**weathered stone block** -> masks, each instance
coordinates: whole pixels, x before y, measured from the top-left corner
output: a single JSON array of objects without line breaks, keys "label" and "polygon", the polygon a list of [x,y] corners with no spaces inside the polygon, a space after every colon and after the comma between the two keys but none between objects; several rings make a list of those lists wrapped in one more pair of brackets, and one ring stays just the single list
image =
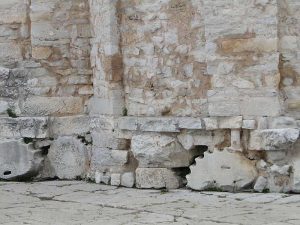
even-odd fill
[{"label": "weathered stone block", "polygon": [[245,129],[250,130],[252,130],[256,129],[256,120],[243,120],[242,128]]},{"label": "weathered stone block", "polygon": [[101,148],[93,147],[91,155],[92,155],[91,160],[91,166],[90,166],[92,171],[96,171],[97,170],[102,171],[108,168],[119,167],[121,167],[125,165],[128,161],[128,151],[122,150],[112,150],[105,148]]},{"label": "weathered stone block", "polygon": [[179,132],[178,124],[176,120],[172,118],[154,118],[148,117],[150,118],[139,118],[140,129],[141,131],[154,132]]},{"label": "weathered stone block", "polygon": [[222,151],[215,150],[214,153],[204,153],[204,159],[198,158],[196,160],[196,165],[192,165],[190,168],[191,170],[191,174],[187,175],[188,184],[187,185],[191,188],[195,190],[208,190],[212,188],[221,188],[222,190],[231,191],[240,190],[249,186],[253,183],[257,176],[257,172],[254,163],[249,160],[240,153],[231,153],[226,150]]},{"label": "weathered stone block", "polygon": [[83,112],[83,99],[79,97],[42,97],[34,96],[36,97],[31,97],[26,100],[22,108],[22,114],[26,115],[30,115],[45,116],[49,115],[53,116],[62,115],[60,116],[66,115],[70,115],[79,114]]},{"label": "weathered stone block", "polygon": [[179,188],[181,185],[181,179],[172,170],[164,168],[138,168],[136,171],[136,187],[139,188],[153,188],[158,189],[162,188],[173,189]]},{"label": "weathered stone block", "polygon": [[239,117],[224,117],[218,118],[219,122],[219,128],[222,129],[240,129],[242,127],[243,117],[241,116],[237,116]]},{"label": "weathered stone block", "polygon": [[202,119],[198,118],[178,118],[178,127],[181,129],[185,129],[200,130],[204,129],[204,121],[203,123]]},{"label": "weathered stone block", "polygon": [[131,172],[125,172],[127,173],[123,173],[121,177],[121,185],[125,187],[131,188],[134,187],[135,183],[135,173]]},{"label": "weathered stone block", "polygon": [[280,115],[281,109],[280,103],[278,97],[252,97],[250,98],[244,99],[241,103],[241,111],[242,115],[255,116],[276,116]]},{"label": "weathered stone block", "polygon": [[252,131],[250,136],[249,145],[249,150],[265,150],[269,151],[280,150],[287,150],[291,148],[294,143],[298,140],[299,136],[299,129],[287,128],[283,129],[276,129],[260,130]]},{"label": "weathered stone block", "polygon": [[121,174],[111,174],[111,185],[114,186],[120,186],[121,182]]},{"label": "weathered stone block", "polygon": [[177,142],[176,138],[164,135],[152,134],[145,134],[133,136],[131,144],[131,149],[133,153],[135,158],[139,161],[139,167],[170,168],[185,167],[189,166],[193,158],[195,153],[191,151],[187,151]]},{"label": "weathered stone block", "polygon": [[68,135],[76,135],[86,133],[90,131],[90,118],[87,116],[70,116],[66,117],[53,117],[49,119],[49,131],[51,135],[59,136]]},{"label": "weathered stone block", "polygon": [[48,119],[44,117],[25,117],[13,118],[4,117],[0,118],[0,137],[13,138],[19,138],[23,137],[34,138],[45,138],[49,136],[48,127]]},{"label": "weathered stone block", "polygon": [[49,150],[48,156],[47,156],[50,162],[50,166],[53,168],[55,175],[61,179],[74,179],[78,177],[83,177],[87,171],[89,164],[88,152],[86,147],[79,139],[72,137],[60,137],[54,141]]},{"label": "weathered stone block", "polygon": [[9,180],[24,179],[28,179],[33,177],[37,175],[43,160],[42,156],[41,151],[34,149],[32,144],[26,144],[20,140],[2,140],[0,143],[0,179]]}]

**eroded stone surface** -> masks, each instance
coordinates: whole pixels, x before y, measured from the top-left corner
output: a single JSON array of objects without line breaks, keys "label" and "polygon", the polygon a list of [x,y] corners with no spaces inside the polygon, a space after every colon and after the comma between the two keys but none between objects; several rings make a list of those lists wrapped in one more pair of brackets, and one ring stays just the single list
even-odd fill
[{"label": "eroded stone surface", "polygon": [[164,168],[138,168],[136,171],[136,187],[139,188],[145,188],[150,189],[148,188],[161,189],[161,188],[174,189],[178,188],[182,185],[181,181],[182,182],[181,178],[175,174],[172,170]]},{"label": "eroded stone surface", "polygon": [[135,158],[139,161],[139,167],[143,167],[147,168],[148,167],[161,168],[165,167],[165,168],[188,167],[192,160],[196,155],[196,152],[188,151],[183,148],[177,141],[176,139],[170,136],[160,135],[137,135],[132,138],[131,149],[133,153]]},{"label": "eroded stone surface", "polygon": [[80,140],[73,137],[60,137],[54,141],[49,150],[49,153],[47,157],[49,160],[49,165],[53,170],[55,175],[61,179],[73,179],[84,176],[88,168],[88,164],[89,162],[87,148]]},{"label": "eroded stone surface", "polygon": [[32,144],[26,144],[21,140],[2,140],[0,143],[0,179],[9,180],[23,179],[24,180],[29,179],[37,175],[40,169],[43,159],[42,154],[41,156],[41,151],[34,149]]},{"label": "eroded stone surface", "polygon": [[254,181],[257,175],[257,172],[253,162],[244,157],[241,153],[236,152],[232,153],[225,150],[221,152],[216,150],[212,153],[204,153],[204,159],[198,158],[196,160],[196,165],[192,165],[190,168],[192,173],[187,176],[188,183],[187,186],[195,190],[207,190],[216,188],[217,189],[227,190],[231,191],[238,190],[249,187]]}]

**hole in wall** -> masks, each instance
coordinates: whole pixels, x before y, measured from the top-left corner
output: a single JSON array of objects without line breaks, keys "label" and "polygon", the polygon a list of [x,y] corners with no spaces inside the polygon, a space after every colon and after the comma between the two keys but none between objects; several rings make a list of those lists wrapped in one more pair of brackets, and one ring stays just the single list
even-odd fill
[{"label": "hole in wall", "polygon": [[191,160],[190,159],[190,163],[189,167],[184,167],[171,169],[180,177],[181,177],[183,187],[184,186],[186,186],[187,182],[186,175],[190,174],[191,173],[190,166],[195,164],[197,162],[195,161],[197,157],[203,158],[204,156],[204,154],[207,150],[208,152],[208,146],[204,145],[195,145],[193,149],[189,150],[191,151],[193,156]]},{"label": "hole in wall", "polygon": [[192,165],[196,163],[196,158],[201,157],[199,158],[204,158],[204,153],[208,151],[208,146],[204,145],[196,145],[192,150],[191,148],[191,152],[192,152],[194,156],[192,160],[191,159],[191,164],[189,165]]},{"label": "hole in wall", "polygon": [[41,147],[42,155],[44,156],[48,155],[49,150],[50,148],[50,144],[49,146],[45,146]]},{"label": "hole in wall", "polygon": [[5,176],[7,176],[11,174],[13,172],[9,171],[6,171],[2,174]]}]

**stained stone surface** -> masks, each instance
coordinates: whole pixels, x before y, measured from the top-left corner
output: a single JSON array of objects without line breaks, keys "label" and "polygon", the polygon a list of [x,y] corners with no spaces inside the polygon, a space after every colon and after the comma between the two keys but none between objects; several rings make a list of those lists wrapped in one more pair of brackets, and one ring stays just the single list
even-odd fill
[{"label": "stained stone surface", "polygon": [[166,224],[185,225],[262,225],[298,225],[300,221],[299,209],[300,195],[247,193],[239,194],[212,192],[191,192],[184,189],[165,192],[158,190],[140,190],[114,187],[75,181],[51,181],[38,183],[0,183],[0,224],[21,224],[26,223],[34,225],[47,224],[96,224],[119,225]]}]

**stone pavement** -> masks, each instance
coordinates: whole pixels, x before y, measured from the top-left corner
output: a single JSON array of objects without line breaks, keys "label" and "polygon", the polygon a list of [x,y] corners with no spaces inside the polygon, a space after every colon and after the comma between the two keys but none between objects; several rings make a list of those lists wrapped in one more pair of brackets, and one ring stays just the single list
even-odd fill
[{"label": "stone pavement", "polygon": [[74,225],[81,224],[115,225],[157,224],[218,225],[222,224],[233,225],[280,225],[287,224],[300,225],[300,195],[274,194],[223,193],[213,192],[194,192],[183,189],[166,192],[158,190],[141,190],[121,188],[87,183],[80,181],[47,181],[49,182],[31,183],[0,182],[0,224],[36,224],[40,225],[45,224],[61,225],[70,224]]}]

